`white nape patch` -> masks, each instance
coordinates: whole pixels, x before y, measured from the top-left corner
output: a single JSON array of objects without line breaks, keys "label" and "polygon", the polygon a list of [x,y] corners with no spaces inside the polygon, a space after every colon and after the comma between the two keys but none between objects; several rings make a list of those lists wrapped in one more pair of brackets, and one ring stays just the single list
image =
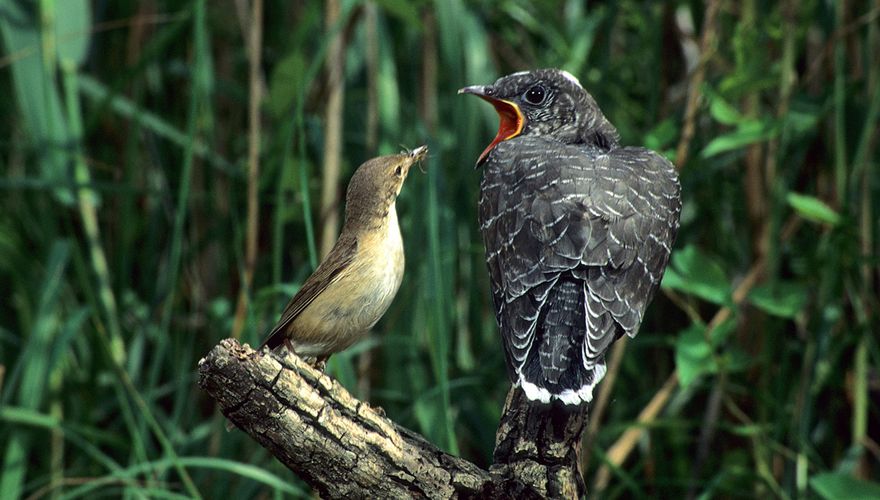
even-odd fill
[{"label": "white nape patch", "polygon": [[570,73],[564,70],[560,70],[560,74],[565,78],[576,85],[581,88],[583,88],[581,84],[577,78]]}]

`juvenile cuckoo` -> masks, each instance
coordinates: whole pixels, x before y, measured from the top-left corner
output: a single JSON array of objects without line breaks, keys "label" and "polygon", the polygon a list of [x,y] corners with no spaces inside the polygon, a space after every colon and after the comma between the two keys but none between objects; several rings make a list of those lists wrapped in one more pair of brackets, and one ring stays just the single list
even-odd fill
[{"label": "juvenile cuckoo", "polygon": [[458,92],[480,96],[494,106],[501,120],[497,135],[476,161],[483,169],[479,207],[479,221],[486,252],[494,305],[511,380],[522,388],[528,398],[546,403],[556,399],[573,406],[588,403],[606,370],[605,355],[610,345],[624,334],[635,336],[648,306],[661,281],[679,225],[681,207],[679,182],[674,166],[662,156],[645,148],[620,146],[618,133],[576,78],[563,70],[546,69],[512,74],[498,79],[494,84],[470,86]]}]

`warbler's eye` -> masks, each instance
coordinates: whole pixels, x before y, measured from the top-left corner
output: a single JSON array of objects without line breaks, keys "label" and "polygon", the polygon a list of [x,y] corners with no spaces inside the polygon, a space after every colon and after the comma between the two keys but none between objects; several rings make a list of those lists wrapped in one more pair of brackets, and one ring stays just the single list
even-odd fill
[{"label": "warbler's eye", "polygon": [[535,85],[526,91],[524,98],[528,103],[536,105],[541,104],[545,99],[546,95],[546,91],[544,87],[540,85]]}]

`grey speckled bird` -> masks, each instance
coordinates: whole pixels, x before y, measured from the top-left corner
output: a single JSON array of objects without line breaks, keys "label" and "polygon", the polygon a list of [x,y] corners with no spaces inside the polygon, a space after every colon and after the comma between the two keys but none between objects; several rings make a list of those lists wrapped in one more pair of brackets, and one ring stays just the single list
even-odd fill
[{"label": "grey speckled bird", "polygon": [[501,119],[498,134],[476,163],[483,166],[479,214],[496,313],[511,379],[520,385],[529,399],[547,402],[555,399],[574,406],[592,401],[594,389],[606,372],[605,355],[610,345],[624,334],[635,337],[645,312],[660,283],[678,229],[681,208],[680,186],[674,166],[659,154],[640,147],[620,147],[618,133],[575,77],[564,71],[549,69],[506,75],[491,85],[465,87],[458,92],[477,95],[494,105]]}]

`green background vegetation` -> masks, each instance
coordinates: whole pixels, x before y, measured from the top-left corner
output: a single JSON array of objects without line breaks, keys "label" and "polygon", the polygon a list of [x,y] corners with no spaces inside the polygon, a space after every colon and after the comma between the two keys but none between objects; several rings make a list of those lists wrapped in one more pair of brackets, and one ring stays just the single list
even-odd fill
[{"label": "green background vegetation", "polygon": [[[0,0],[0,138],[3,172],[0,189],[0,498],[69,498],[102,496],[243,498],[306,494],[304,486],[240,431],[224,432],[222,415],[196,386],[198,359],[240,325],[240,339],[256,345],[313,266],[324,225],[320,202],[327,155],[340,155],[341,169],[329,192],[341,194],[353,169],[367,158],[427,143],[431,151],[424,174],[413,170],[398,202],[408,266],[400,294],[369,340],[332,359],[328,371],[397,421],[447,449],[485,466],[490,463],[495,427],[508,386],[489,296],[475,211],[480,173],[472,165],[498,124],[490,105],[455,94],[458,88],[528,68],[561,67],[577,75],[621,133],[624,144],[647,145],[674,160],[681,171],[684,203],[682,226],[666,279],[637,337],[617,353],[595,408],[584,454],[587,488],[604,497],[880,497],[880,346],[877,341],[880,64],[880,3],[873,1],[612,2],[485,0],[343,2],[338,20],[326,22],[323,2],[267,2],[258,72],[249,74],[250,2],[164,1]],[[258,183],[249,183],[249,96],[253,87],[266,90],[260,108]],[[344,107],[329,111],[325,67],[344,63]],[[325,151],[325,118],[341,117],[341,149]],[[343,57],[333,57],[336,34],[346,39]],[[249,188],[260,216],[248,218]],[[249,240],[257,254],[252,269],[246,259]],[[237,313],[242,286],[251,301]]]}]

